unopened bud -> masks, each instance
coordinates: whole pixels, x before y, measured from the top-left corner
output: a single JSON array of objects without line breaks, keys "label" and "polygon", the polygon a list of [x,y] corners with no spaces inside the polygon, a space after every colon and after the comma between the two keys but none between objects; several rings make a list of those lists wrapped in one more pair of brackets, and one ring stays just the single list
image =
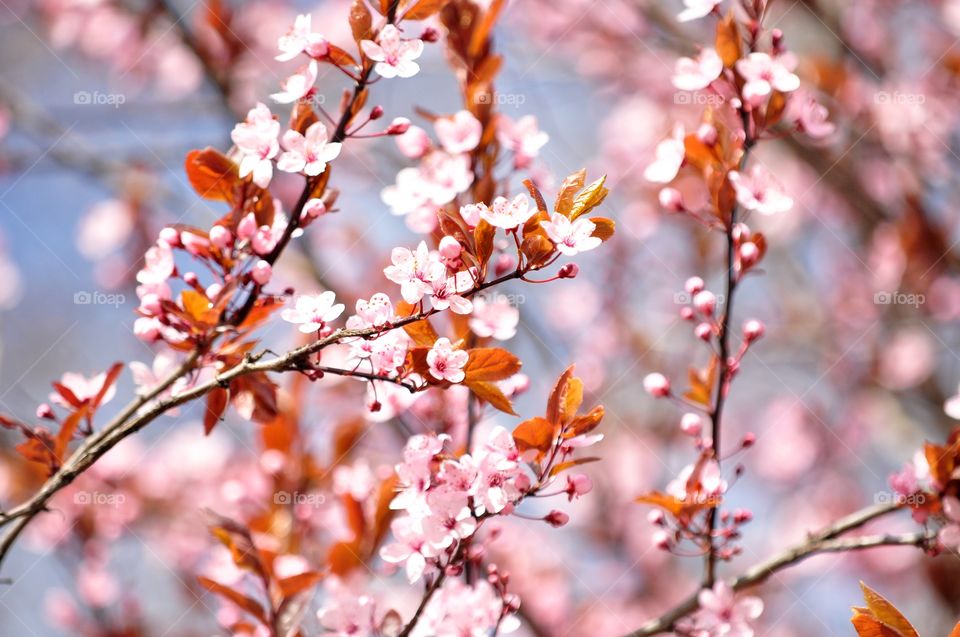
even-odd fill
[{"label": "unopened bud", "polygon": [[271,264],[264,260],[260,260],[255,265],[251,271],[251,276],[256,283],[260,285],[264,285],[269,282],[272,276],[272,269]]},{"label": "unopened bud", "polygon": [[544,519],[547,523],[556,528],[566,525],[569,521],[569,515],[559,510],[552,510]]},{"label": "unopened bud", "polygon": [[430,43],[438,41],[439,37],[440,37],[438,32],[435,28],[431,27],[426,27],[421,35],[419,39],[424,42],[428,42]]},{"label": "unopened bud", "polygon": [[579,273],[579,266],[574,263],[568,263],[562,266],[558,272],[558,277],[562,279],[572,279],[576,277]]},{"label": "unopened bud", "polygon": [[376,120],[380,118],[384,115],[384,110],[382,106],[376,104],[371,110],[369,116],[369,120]]},{"label": "unopened bud", "polygon": [[665,209],[671,212],[682,212],[685,208],[681,194],[677,189],[670,187],[665,187],[659,191],[658,198],[661,206]]},{"label": "unopened bud", "polygon": [[765,333],[765,326],[761,321],[754,319],[749,319],[743,325],[743,338],[747,343],[751,343],[761,338]]},{"label": "unopened bud", "polygon": [[698,311],[707,316],[712,316],[716,308],[717,300],[716,296],[711,292],[705,290],[697,293],[694,297],[693,302]]},{"label": "unopened bud", "polygon": [[703,424],[701,418],[697,413],[689,412],[682,416],[680,423],[680,428],[684,434],[695,437],[701,433]]},{"label": "unopened bud", "polygon": [[55,415],[53,410],[51,406],[46,403],[42,403],[37,407],[36,412],[36,417],[42,419],[47,419],[51,420],[55,419]]},{"label": "unopened bud", "polygon": [[411,127],[411,122],[407,118],[399,117],[393,120],[388,128],[387,127],[386,133],[390,135],[399,135],[404,133]]},{"label": "unopened bud", "polygon": [[712,336],[713,330],[710,324],[705,322],[700,322],[696,327],[694,331],[696,337],[701,340],[705,342],[709,342]]},{"label": "unopened bud", "polygon": [[756,264],[760,257],[760,251],[756,244],[748,241],[741,244],[738,250],[741,264],[744,270]]},{"label": "unopened bud", "polygon": [[171,227],[165,227],[160,231],[158,239],[161,242],[172,248],[181,246],[180,235],[178,231]]},{"label": "unopened bud", "polygon": [[703,279],[695,276],[687,279],[684,286],[685,290],[691,295],[696,294],[703,290],[705,286]]},{"label": "unopened bud", "polygon": [[656,398],[661,398],[669,396],[670,392],[670,382],[663,374],[657,373],[651,373],[644,378],[643,383],[645,390],[652,396]]},{"label": "unopened bud", "polygon": [[700,125],[697,131],[697,138],[706,145],[711,146],[715,145],[718,139],[718,133],[716,128],[712,124],[704,123]]}]

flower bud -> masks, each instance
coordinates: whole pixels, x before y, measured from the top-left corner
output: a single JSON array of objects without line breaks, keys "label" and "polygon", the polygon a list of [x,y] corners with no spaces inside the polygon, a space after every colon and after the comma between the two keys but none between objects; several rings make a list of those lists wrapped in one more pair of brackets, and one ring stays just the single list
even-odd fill
[{"label": "flower bud", "polygon": [[400,135],[406,132],[410,128],[411,124],[409,119],[403,117],[399,117],[394,119],[386,130],[386,134],[391,135]]},{"label": "flower bud", "polygon": [[697,138],[707,146],[712,146],[716,144],[718,139],[718,133],[716,128],[712,124],[704,123],[700,125],[697,131]]},{"label": "flower bud", "polygon": [[426,27],[421,35],[419,39],[424,42],[428,42],[430,43],[438,41],[439,37],[440,37],[438,32],[435,28],[431,27]]},{"label": "flower bud", "polygon": [[755,444],[756,440],[756,436],[753,432],[748,432],[743,436],[742,443],[742,448],[746,449],[747,448],[751,447]]},{"label": "flower bud", "polygon": [[755,243],[748,241],[740,244],[738,251],[742,268],[745,269],[749,268],[756,264],[760,257],[760,251]]},{"label": "flower bud", "polygon": [[452,236],[444,236],[439,243],[438,251],[443,258],[449,260],[454,260],[459,258],[462,248],[461,244]]},{"label": "flower bud", "polygon": [[671,546],[671,542],[669,534],[663,530],[658,530],[651,536],[651,541],[654,546],[662,550],[669,550]]},{"label": "flower bud", "polygon": [[218,224],[212,227],[209,233],[210,240],[212,244],[219,248],[224,249],[228,248],[232,244],[233,240],[231,232],[223,226]]},{"label": "flower bud", "polygon": [[644,378],[643,383],[645,390],[652,396],[656,398],[661,398],[669,396],[670,392],[670,382],[663,374],[657,373],[651,373]]},{"label": "flower bud", "polygon": [[707,316],[712,316],[716,308],[717,300],[715,295],[709,291],[705,290],[700,292],[699,292],[694,296],[693,303],[699,312]]},{"label": "flower bud", "polygon": [[680,422],[680,427],[683,433],[693,437],[697,436],[701,433],[703,424],[701,418],[697,413],[689,412],[683,415]]},{"label": "flower bud", "polygon": [[700,322],[696,327],[694,331],[696,337],[701,340],[708,343],[711,339],[713,332],[713,330],[710,324],[705,322]]},{"label": "flower bud", "polygon": [[754,319],[750,319],[745,322],[742,329],[744,340],[749,344],[761,338],[765,333],[765,326],[761,321]]},{"label": "flower bud", "polygon": [[568,263],[562,266],[558,272],[558,277],[562,279],[572,279],[576,277],[579,273],[579,266],[574,263]]},{"label": "flower bud", "polygon": [[670,187],[666,187],[661,189],[658,195],[660,204],[663,208],[671,212],[683,212],[685,209],[681,193],[677,189]]},{"label": "flower bud", "polygon": [[547,523],[556,528],[566,525],[569,521],[569,515],[559,510],[551,510],[544,519]]},{"label": "flower bud", "polygon": [[251,277],[258,285],[264,285],[269,282],[272,276],[272,267],[266,260],[259,260],[251,270]]},{"label": "flower bud", "polygon": [[651,524],[657,526],[663,525],[665,522],[665,516],[662,510],[658,509],[652,509],[647,515],[647,521]]},{"label": "flower bud", "polygon": [[184,274],[183,279],[186,284],[192,287],[196,287],[199,283],[198,277],[196,273],[191,271]]},{"label": "flower bud", "polygon": [[705,284],[702,278],[694,276],[696,277],[690,277],[685,283],[684,287],[687,293],[693,295],[698,293],[704,289]]},{"label": "flower bud", "polygon": [[253,213],[249,213],[239,222],[237,229],[237,235],[240,240],[250,240],[257,232],[258,228],[256,219]]},{"label": "flower bud", "polygon": [[384,115],[384,110],[382,106],[376,104],[371,110],[369,116],[369,120],[376,120],[380,118]]},{"label": "flower bud", "polygon": [[683,306],[680,311],[680,317],[685,320],[691,320],[694,318],[694,314],[693,309],[688,306]]},{"label": "flower bud", "polygon": [[42,419],[48,419],[52,420],[56,418],[53,410],[51,406],[46,403],[41,403],[36,409],[36,417]]},{"label": "flower bud", "polygon": [[508,254],[501,254],[497,259],[494,266],[495,276],[499,277],[514,269],[516,265],[514,257]]},{"label": "flower bud", "polygon": [[567,475],[567,486],[565,490],[568,496],[568,499],[572,501],[575,497],[584,495],[592,490],[593,485],[591,479],[584,474]]},{"label": "flower bud", "polygon": [[178,231],[170,227],[164,227],[159,234],[158,241],[163,243],[172,248],[181,246],[180,235]]}]

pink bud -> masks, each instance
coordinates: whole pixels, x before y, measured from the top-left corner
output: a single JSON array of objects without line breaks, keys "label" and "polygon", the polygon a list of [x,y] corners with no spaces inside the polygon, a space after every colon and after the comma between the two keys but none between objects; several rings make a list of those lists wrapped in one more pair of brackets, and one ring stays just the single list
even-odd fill
[{"label": "pink bud", "polygon": [[160,324],[158,320],[154,318],[150,318],[140,317],[134,323],[134,333],[137,338],[144,341],[149,342],[157,341],[160,337]]},{"label": "pink bud", "polygon": [[199,280],[197,274],[194,272],[188,272],[183,275],[183,279],[186,284],[192,287],[198,286]]},{"label": "pink bud", "polygon": [[661,398],[669,396],[670,392],[670,382],[663,374],[657,373],[651,373],[644,378],[643,383],[645,390],[652,396],[656,398]]},{"label": "pink bud", "polygon": [[396,137],[396,143],[401,153],[410,158],[417,158],[421,157],[428,152],[432,144],[429,136],[424,129],[416,126],[412,126],[404,133]]},{"label": "pink bud", "polygon": [[301,221],[312,220],[326,213],[327,209],[325,203],[320,199],[314,198],[307,201],[303,208],[301,216]]},{"label": "pink bud", "polygon": [[671,212],[682,212],[685,208],[681,194],[677,189],[670,187],[666,187],[661,189],[658,195],[660,205],[665,209]]},{"label": "pink bud", "polygon": [[205,289],[206,296],[210,299],[216,299],[220,295],[223,290],[223,286],[219,283],[213,283]]},{"label": "pink bud", "polygon": [[55,419],[55,415],[51,406],[47,403],[39,404],[36,410],[36,417],[42,419]]},{"label": "pink bud", "polygon": [[749,319],[743,325],[743,338],[747,343],[751,343],[762,337],[765,333],[765,326],[761,321],[754,319]]},{"label": "pink bud", "polygon": [[696,294],[703,290],[705,286],[703,279],[695,276],[696,277],[690,277],[685,283],[684,287],[687,292],[692,295]]},{"label": "pink bud", "polygon": [[704,291],[699,292],[694,296],[693,303],[699,312],[707,316],[712,316],[716,308],[717,301],[716,297],[712,292],[704,290]]},{"label": "pink bud", "polygon": [[462,249],[461,243],[451,236],[444,236],[439,243],[438,251],[442,257],[448,260],[454,260],[460,257]]},{"label": "pink bud", "polygon": [[697,436],[701,433],[703,424],[701,418],[697,413],[689,412],[683,415],[680,422],[680,427],[683,433],[693,437]]},{"label": "pink bud", "polygon": [[181,246],[180,235],[178,231],[170,227],[164,227],[159,234],[158,241],[163,243],[172,248]]},{"label": "pink bud", "polygon": [[237,232],[238,238],[242,240],[249,240],[255,235],[258,229],[257,223],[253,213],[250,213],[242,219],[238,225]]},{"label": "pink bud", "polygon": [[702,123],[697,131],[697,138],[707,146],[712,146],[716,144],[718,137],[717,129],[711,124],[707,123]]},{"label": "pink bud", "polygon": [[325,58],[329,52],[329,42],[323,38],[317,38],[316,40],[309,43],[305,49],[305,52],[310,56],[316,59]]},{"label": "pink bud", "polygon": [[647,519],[650,524],[657,526],[659,526],[665,523],[665,516],[663,512],[659,509],[652,509],[647,515]]},{"label": "pink bud", "polygon": [[705,322],[700,322],[696,327],[694,331],[696,337],[701,340],[705,342],[709,342],[712,336],[713,332],[711,325]]},{"label": "pink bud", "polygon": [[748,268],[756,264],[760,257],[760,251],[756,244],[748,241],[741,244],[738,250],[741,264],[744,269]]},{"label": "pink bud", "polygon": [[569,521],[569,515],[559,510],[551,510],[544,519],[547,523],[556,528],[566,525]]},{"label": "pink bud", "polygon": [[382,106],[376,104],[371,110],[369,117],[370,120],[376,120],[380,118],[384,115],[384,110]]},{"label": "pink bud", "polygon": [[149,294],[145,294],[142,299],[138,309],[145,315],[154,316],[159,315],[162,311],[161,301],[159,295],[151,293]]},{"label": "pink bud", "polygon": [[418,39],[428,43],[436,42],[440,37],[438,32],[435,28],[431,27],[426,27]]},{"label": "pink bud", "polygon": [[584,474],[567,475],[567,486],[565,490],[568,496],[568,499],[572,501],[576,497],[584,495],[592,490],[593,485],[591,479]]},{"label": "pink bud", "polygon": [[228,248],[232,244],[233,238],[231,232],[226,228],[219,224],[212,227],[209,233],[211,243],[219,248],[224,249]]},{"label": "pink bud", "polygon": [[272,267],[266,260],[259,260],[251,270],[251,276],[256,283],[260,285],[264,285],[269,282],[272,276]]},{"label": "pink bud", "polygon": [[688,306],[683,306],[680,311],[680,317],[685,320],[691,320],[694,318],[694,314],[693,309]]},{"label": "pink bud", "polygon": [[409,119],[401,117],[398,117],[393,120],[387,129],[386,133],[390,135],[400,135],[406,132],[411,127],[411,123]]},{"label": "pink bud", "polygon": [[755,444],[756,440],[756,435],[751,432],[747,432],[744,436],[742,442],[742,447],[747,448],[751,447]]},{"label": "pink bud", "polygon": [[749,510],[743,509],[738,509],[734,511],[734,521],[738,524],[743,524],[749,522],[753,519],[753,515]]},{"label": "pink bud", "polygon": [[651,541],[654,546],[662,550],[670,550],[671,542],[669,534],[663,530],[656,530],[651,537]]},{"label": "pink bud", "polygon": [[182,232],[180,236],[181,243],[190,254],[195,255],[200,255],[208,250],[210,242],[205,238],[191,232]]},{"label": "pink bud", "polygon": [[496,260],[494,268],[495,276],[499,277],[514,269],[516,265],[514,257],[508,254],[501,254]]},{"label": "pink bud", "polygon": [[576,277],[579,273],[579,266],[574,263],[568,263],[562,266],[558,272],[558,277],[562,279],[572,279]]}]

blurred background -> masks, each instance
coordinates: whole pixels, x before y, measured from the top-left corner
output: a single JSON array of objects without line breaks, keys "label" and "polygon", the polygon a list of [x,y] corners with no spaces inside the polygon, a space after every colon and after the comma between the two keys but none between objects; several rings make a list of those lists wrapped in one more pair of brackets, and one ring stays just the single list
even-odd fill
[{"label": "blurred background", "polygon": [[[787,215],[749,220],[769,238],[763,272],[740,287],[735,323],[755,317],[767,323],[767,337],[750,351],[732,388],[728,441],[751,430],[758,444],[735,459],[747,469],[731,490],[729,505],[750,507],[756,518],[746,529],[743,554],[720,571],[732,575],[845,513],[892,497],[886,480],[928,439],[940,441],[957,424],[942,411],[960,381],[957,320],[960,315],[960,239],[957,227],[960,2],[861,0],[854,2],[776,0],[767,25],[778,27],[801,60],[798,75],[829,111],[837,132],[821,142],[787,139],[762,144],[755,157],[783,183],[796,204]],[[676,120],[693,129],[703,108],[670,85],[674,60],[712,42],[711,22],[676,23],[680,1],[518,0],[508,3],[495,38],[507,61],[497,83],[499,111],[514,119],[532,114],[550,138],[536,165],[546,192],[580,166],[609,176],[610,196],[601,211],[619,224],[615,240],[580,259],[581,277],[549,286],[518,286],[505,291],[522,314],[518,335],[506,345],[522,357],[533,386],[518,402],[519,414],[537,415],[553,380],[572,361],[590,389],[588,401],[608,407],[592,495],[568,506],[572,522],[560,531],[512,520],[493,550],[524,601],[525,635],[622,635],[694,590],[701,562],[653,549],[647,508],[631,502],[642,491],[664,487],[695,455],[677,426],[681,411],[646,397],[640,383],[646,372],[663,371],[680,386],[690,364],[704,365],[708,354],[679,315],[678,291],[695,274],[720,291],[723,241],[692,223],[662,212],[642,172]],[[0,0],[0,376],[0,410],[28,419],[63,372],[98,373],[117,360],[153,362],[153,351],[132,335],[135,273],[160,227],[174,221],[208,227],[223,211],[195,196],[184,176],[183,157],[192,148],[229,148],[231,127],[293,69],[273,60],[277,40],[300,12],[312,12],[314,29],[342,47],[351,44],[345,2],[101,0]],[[89,634],[217,635],[215,602],[185,593],[206,541],[199,508],[227,501],[231,507],[263,487],[253,424],[233,418],[203,439],[198,407],[186,407],[104,458],[97,490],[121,489],[138,505],[98,513],[112,543],[92,560],[74,537],[79,512],[56,511],[41,517],[3,568],[16,583],[0,588],[0,635],[71,635],[74,615],[136,617],[140,632]],[[853,555],[818,557],[774,578],[760,593],[767,606],[758,634],[783,636],[846,635],[861,578],[899,605],[925,635],[946,634],[960,608],[960,566],[955,557],[927,558],[912,548],[894,548]],[[317,223],[282,261],[277,276],[300,290],[330,288],[346,303],[395,288],[381,276],[393,245],[414,245],[420,238],[381,201],[380,193],[409,162],[388,138],[348,144],[335,169],[341,211]],[[428,45],[417,77],[376,83],[370,100],[427,128],[413,109],[452,114],[462,106],[441,45]],[[329,448],[329,425],[351,409],[317,385],[297,394],[312,450]],[[14,434],[0,431],[0,504],[15,503],[30,483],[13,452]],[[398,460],[396,436],[376,430],[357,454],[388,467]],[[335,111],[346,79],[324,66],[318,98]],[[271,348],[294,345],[292,330],[273,326],[264,331]],[[105,413],[117,409],[135,389],[127,372]],[[906,516],[880,522],[875,530],[908,531],[913,523]],[[278,176],[274,190],[295,201],[297,183]],[[351,396],[360,414],[363,392],[351,385],[330,391]]]}]

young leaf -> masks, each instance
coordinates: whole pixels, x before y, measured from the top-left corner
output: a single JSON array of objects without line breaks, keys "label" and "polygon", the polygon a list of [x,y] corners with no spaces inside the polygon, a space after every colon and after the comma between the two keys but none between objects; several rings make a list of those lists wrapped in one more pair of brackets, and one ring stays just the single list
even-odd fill
[{"label": "young leaf", "polygon": [[738,31],[737,26],[732,9],[722,20],[718,21],[716,29],[716,38],[715,47],[725,66],[729,68],[733,66],[740,57],[740,37]]},{"label": "young leaf", "polygon": [[517,415],[512,406],[511,402],[495,384],[490,382],[476,380],[472,381],[468,380],[463,383],[480,399],[488,403],[495,408],[502,412],[515,416]]},{"label": "young leaf", "polygon": [[868,609],[872,616],[885,627],[892,629],[904,637],[919,637],[917,631],[895,606],[863,582],[860,583]]},{"label": "young leaf", "polygon": [[572,208],[577,193],[582,189],[585,182],[586,174],[586,169],[582,169],[565,178],[561,184],[555,201],[554,210],[559,213],[568,216]]},{"label": "young leaf", "polygon": [[535,417],[520,423],[513,432],[513,437],[518,450],[522,453],[529,450],[536,450],[538,460],[551,449],[555,438],[556,426],[545,418]]},{"label": "young leaf", "polygon": [[239,169],[233,161],[215,149],[209,147],[201,150],[194,150],[188,153],[185,160],[185,166],[187,177],[195,191],[203,198],[213,200],[232,201],[234,197],[234,188],[239,182]]},{"label": "young leaf", "polygon": [[205,589],[223,597],[256,618],[266,626],[268,623],[266,613],[262,605],[255,600],[237,591],[204,576],[198,576],[198,582]]},{"label": "young leaf", "polygon": [[602,203],[610,191],[604,185],[606,177],[605,175],[593,182],[577,195],[569,212],[569,219],[574,220],[583,215],[587,214]]},{"label": "young leaf", "polygon": [[205,435],[209,435],[222,418],[226,409],[229,395],[226,389],[217,387],[208,394],[204,416],[204,431]]},{"label": "young leaf", "polygon": [[469,350],[469,358],[464,368],[466,376],[466,381],[497,381],[506,379],[519,372],[522,364],[519,358],[503,348],[476,348]]}]

